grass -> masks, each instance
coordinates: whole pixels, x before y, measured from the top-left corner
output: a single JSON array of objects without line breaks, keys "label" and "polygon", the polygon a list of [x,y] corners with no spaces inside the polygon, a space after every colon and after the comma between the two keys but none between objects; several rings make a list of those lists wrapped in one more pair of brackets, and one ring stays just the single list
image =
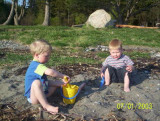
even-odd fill
[{"label": "grass", "polygon": [[[69,54],[64,54],[66,53],[60,54],[57,53],[59,52],[55,52],[53,53],[52,53],[51,57],[48,63],[47,62],[47,66],[54,66],[72,64],[78,63],[95,64],[101,64],[104,59],[109,55],[109,52],[99,52],[94,55],[96,55],[100,58],[99,60],[91,58],[88,57],[88,58],[80,56],[73,57],[69,57]],[[27,64],[27,66],[32,59],[32,57],[29,53],[27,54],[28,53],[23,54],[19,54],[8,52],[6,54],[5,52],[5,56],[0,59],[0,66],[5,66],[16,65]],[[131,58],[131,59],[142,58],[150,58],[149,53],[141,52],[124,52],[124,54],[125,54]],[[4,53],[0,52],[0,55],[4,54]],[[93,53],[92,51],[91,53]]]},{"label": "grass", "polygon": [[143,58],[147,58],[145,59],[150,58],[150,54],[146,52],[140,52],[136,51],[134,52],[124,52],[124,54],[128,56],[132,59]]},{"label": "grass", "polygon": [[[130,52],[129,52],[126,51],[122,53],[128,56],[132,59],[143,58],[150,58],[150,54],[146,52],[140,52],[136,51]],[[109,56],[109,52],[100,52],[96,54],[98,55],[98,56],[104,59],[108,56]]]},{"label": "grass", "polygon": [[28,63],[29,59],[30,61],[32,57],[30,56],[32,55],[26,54],[19,54],[7,52],[7,53],[0,52],[0,55],[4,55],[5,56],[1,57],[0,62],[0,66],[5,66],[16,65],[19,64],[17,65],[24,63],[22,64],[26,63],[24,64]]},{"label": "grass", "polygon": [[[98,61],[91,58],[78,57],[69,57],[69,55],[61,54],[61,55],[56,53],[55,51],[53,54],[52,53],[49,61],[46,65],[50,67],[51,66],[56,66],[60,65],[80,63],[94,64],[98,63],[96,62]],[[28,53],[23,54],[19,54],[8,52],[6,52],[4,57],[1,57],[0,62],[0,66],[11,66],[15,65],[18,66],[16,65],[27,64],[27,66],[32,59],[33,59],[31,55]],[[2,52],[0,52],[0,55],[4,55],[4,53]]]},{"label": "grass", "polygon": [[93,64],[97,62],[95,61],[94,60],[90,58],[76,57],[72,57],[62,56],[58,56],[56,57],[52,56],[48,64],[48,66],[53,66],[54,64],[54,66],[66,64],[71,64],[80,63],[84,63]]},{"label": "grass", "polygon": [[72,47],[82,47],[84,48],[90,46],[95,46],[98,44],[108,45],[109,41],[115,38],[122,40],[124,45],[137,45],[141,46],[141,45],[145,46],[156,47],[160,47],[160,41],[159,43],[160,33],[160,29],[149,29],[121,28],[122,29],[116,28],[118,29],[112,28],[99,29],[89,28],[90,29],[85,28],[81,28],[61,27],[55,27],[51,26],[47,27],[41,26],[0,26],[0,40],[8,39],[13,40],[19,41],[25,44],[29,44],[35,40],[40,39],[44,39],[48,41],[54,46],[65,47],[63,46]]},{"label": "grass", "polygon": [[[58,49],[64,51],[60,54],[56,54],[60,52],[56,50],[55,50],[48,64],[49,66],[54,65],[66,64],[81,63],[88,63],[92,64],[97,63],[101,63],[101,61],[99,60],[95,60],[92,58],[79,56],[75,57],[71,57],[69,56],[76,54],[74,53],[79,53],[83,54],[85,48],[91,46],[104,45],[108,45],[109,41],[115,38],[119,39],[123,41],[123,45],[147,46],[151,47],[155,47],[159,48],[160,46],[160,29],[151,29],[121,28],[122,29],[116,28],[107,28],[103,29],[85,28],[87,27],[81,28],[75,28],[60,26],[55,27],[51,26],[47,27],[43,26],[0,26],[0,41],[3,40],[13,40],[27,45],[38,39],[44,39],[48,41],[54,47],[58,48]],[[4,58],[0,58],[0,65],[11,64],[21,63],[25,63],[32,59],[32,57],[28,54],[21,54],[6,53]],[[129,56],[133,59],[140,58],[149,58],[149,54],[144,52],[126,52],[123,54],[125,54]],[[100,52],[96,54],[97,56],[103,59],[109,55],[109,53],[104,52]],[[66,54],[66,52],[70,52],[70,54]],[[3,53],[1,52],[0,52],[1,55]]]}]

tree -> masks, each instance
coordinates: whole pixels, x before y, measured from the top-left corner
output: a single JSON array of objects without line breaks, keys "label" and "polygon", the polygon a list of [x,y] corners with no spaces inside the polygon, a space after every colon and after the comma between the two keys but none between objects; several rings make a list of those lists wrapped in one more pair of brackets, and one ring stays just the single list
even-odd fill
[{"label": "tree", "polygon": [[15,6],[15,1],[17,0],[12,0],[12,4],[11,8],[10,13],[7,19],[3,24],[3,25],[7,25],[10,24],[11,20],[13,19]]},{"label": "tree", "polygon": [[45,7],[45,15],[44,20],[42,25],[47,26],[49,26],[50,22],[50,0],[46,0]]},{"label": "tree", "polygon": [[41,23],[41,26],[44,20],[45,11],[44,7],[45,9],[45,5],[46,1],[44,0],[28,0],[28,4],[26,5],[28,5],[25,13],[26,13],[24,17],[25,18],[31,19],[29,21],[23,20],[22,23],[25,22],[23,23],[27,23],[27,26],[30,22],[31,25],[35,25],[39,24],[40,25]]},{"label": "tree", "polygon": [[14,25],[19,25],[20,20],[21,20],[24,15],[25,10],[26,0],[23,0],[23,3],[21,7],[21,11],[19,17],[18,14],[18,0],[16,0],[15,3],[15,10],[14,21]]},{"label": "tree", "polygon": [[24,15],[25,6],[26,4],[26,0],[23,0],[23,4],[21,8],[21,12],[19,16],[18,15],[18,0],[12,0],[12,4],[11,8],[10,13],[7,20],[2,24],[5,25],[11,24],[10,23],[14,16],[14,23],[15,25],[19,25],[19,22]]},{"label": "tree", "polygon": [[67,20],[68,26],[70,23],[70,16],[72,8],[74,8],[75,4],[75,0],[65,0],[65,4],[67,11]]},{"label": "tree", "polygon": [[4,0],[0,0],[0,24],[3,23],[4,23],[4,20],[5,22],[7,18],[9,13],[10,13],[10,10],[9,9],[11,8],[11,4],[7,2],[4,2]]},{"label": "tree", "polygon": [[[128,23],[130,17],[134,16],[150,9],[153,7],[158,6],[160,4],[159,0],[111,0],[113,1],[107,0],[100,0],[100,4],[103,9],[104,7],[104,9],[112,14],[119,24],[124,24]],[[104,5],[105,2],[105,7]]]}]

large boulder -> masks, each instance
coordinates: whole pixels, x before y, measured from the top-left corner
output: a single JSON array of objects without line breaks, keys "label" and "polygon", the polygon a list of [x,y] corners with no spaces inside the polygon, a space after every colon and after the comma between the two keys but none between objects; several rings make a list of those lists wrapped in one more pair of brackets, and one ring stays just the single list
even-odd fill
[{"label": "large boulder", "polygon": [[94,27],[95,28],[105,28],[107,26],[113,26],[114,24],[114,23],[111,19],[110,13],[109,15],[105,10],[101,9],[100,9],[98,10],[97,10],[90,15],[86,23],[86,25],[90,25]]}]

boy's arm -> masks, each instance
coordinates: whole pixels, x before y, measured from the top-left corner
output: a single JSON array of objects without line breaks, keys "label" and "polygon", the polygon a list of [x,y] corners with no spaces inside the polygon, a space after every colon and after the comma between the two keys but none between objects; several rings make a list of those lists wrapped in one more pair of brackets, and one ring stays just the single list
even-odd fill
[{"label": "boy's arm", "polygon": [[102,64],[101,72],[99,73],[101,73],[101,77],[103,77],[104,76],[103,72],[107,65],[108,65],[107,60],[108,56]]},{"label": "boy's arm", "polygon": [[108,61],[109,55],[102,64],[101,73],[102,73],[107,66],[108,65]]},{"label": "boy's arm", "polygon": [[128,72],[132,72],[133,68],[133,66],[134,62],[127,56],[127,64],[126,69]]},{"label": "boy's arm", "polygon": [[67,76],[53,69],[49,68],[47,68],[44,73],[45,74],[53,77],[64,78],[64,76]]},{"label": "boy's arm", "polygon": [[102,66],[101,71],[102,74],[105,68],[105,66]]}]

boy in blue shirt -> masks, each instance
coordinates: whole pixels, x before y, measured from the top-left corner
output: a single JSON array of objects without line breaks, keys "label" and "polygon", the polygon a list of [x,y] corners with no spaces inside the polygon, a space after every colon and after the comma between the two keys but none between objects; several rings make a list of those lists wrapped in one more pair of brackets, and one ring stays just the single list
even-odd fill
[{"label": "boy in blue shirt", "polygon": [[54,77],[62,78],[63,79],[65,75],[53,69],[46,67],[44,64],[48,62],[52,49],[51,45],[47,42],[44,40],[40,40],[33,42],[30,46],[30,51],[33,56],[33,60],[30,64],[27,70],[25,77],[25,96],[26,96],[28,101],[33,104],[37,104],[40,103],[44,109],[53,114],[58,113],[58,107],[55,107],[49,104],[47,100],[47,97],[51,96],[53,94],[57,87],[59,87],[69,82],[70,81],[70,77],[68,75],[67,77],[69,81],[67,82],[64,81],[66,80],[59,81],[47,80],[47,75]]}]

